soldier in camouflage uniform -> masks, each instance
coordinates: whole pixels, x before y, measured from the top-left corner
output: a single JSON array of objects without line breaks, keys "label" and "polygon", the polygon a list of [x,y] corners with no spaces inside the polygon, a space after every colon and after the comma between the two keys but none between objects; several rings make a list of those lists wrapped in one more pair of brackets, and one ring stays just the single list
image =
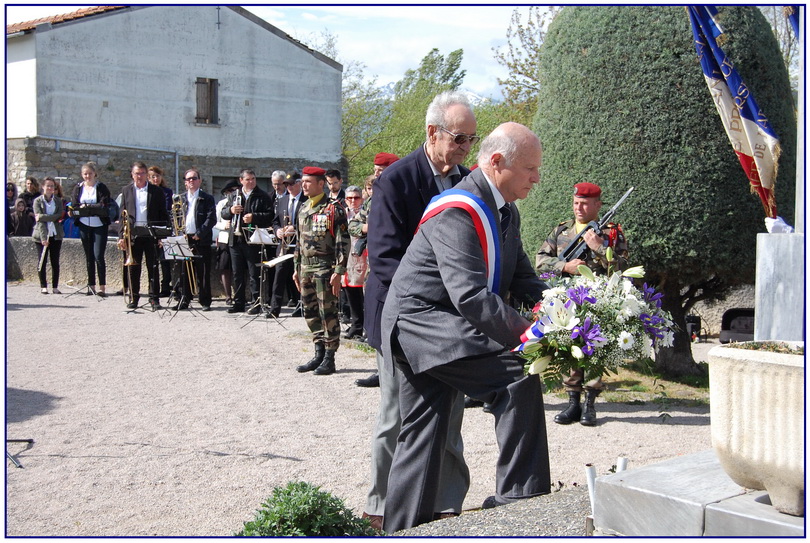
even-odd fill
[{"label": "soldier in camouflage uniform", "polygon": [[[558,259],[589,222],[598,220],[598,216],[601,205],[601,188],[594,184],[585,182],[575,185],[573,208],[575,219],[562,222],[554,228],[540,248],[536,256],[536,269],[539,274],[552,273],[560,277],[579,275],[578,266],[586,265],[596,274],[605,274],[610,264],[614,270],[623,270],[627,268],[628,251],[626,239],[620,225],[609,222],[600,234],[591,230],[582,235],[588,246],[583,255],[583,259],[574,259],[568,262]],[[594,403],[602,388],[601,375],[590,378],[583,384],[585,377],[583,369],[576,369],[563,379],[564,384],[569,396],[569,403],[566,409],[554,417],[554,421],[559,424],[569,424],[578,420],[584,426],[593,426],[597,423]],[[613,247],[613,261],[609,263],[606,256],[607,247]],[[581,393],[584,387],[586,394],[584,413],[580,403]]]},{"label": "soldier in camouflage uniform", "polygon": [[340,324],[338,318],[338,298],[342,276],[346,271],[349,243],[345,210],[339,203],[329,201],[324,193],[325,169],[307,166],[303,170],[302,189],[308,200],[298,212],[298,242],[294,255],[295,272],[293,278],[301,293],[304,317],[313,336],[315,355],[310,361],[296,368],[298,372],[314,371],[316,375],[327,375],[335,372],[335,354],[340,342]]}]

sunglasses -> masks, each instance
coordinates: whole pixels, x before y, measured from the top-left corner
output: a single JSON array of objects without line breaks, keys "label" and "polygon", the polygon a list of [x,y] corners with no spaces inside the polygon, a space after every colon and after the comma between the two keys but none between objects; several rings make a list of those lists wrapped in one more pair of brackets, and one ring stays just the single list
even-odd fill
[{"label": "sunglasses", "polygon": [[356,199],[360,199],[360,197],[358,196],[347,196],[344,198],[348,200],[350,199],[352,200]]},{"label": "sunglasses", "polygon": [[191,176],[193,177],[188,177],[184,179],[187,181],[194,181],[199,179],[199,177],[197,176]]},{"label": "sunglasses", "polygon": [[464,145],[469,141],[472,145],[476,144],[480,140],[480,136],[475,135],[457,134],[450,131],[443,127],[439,126],[439,129],[451,135],[454,139],[454,143],[458,145]]}]

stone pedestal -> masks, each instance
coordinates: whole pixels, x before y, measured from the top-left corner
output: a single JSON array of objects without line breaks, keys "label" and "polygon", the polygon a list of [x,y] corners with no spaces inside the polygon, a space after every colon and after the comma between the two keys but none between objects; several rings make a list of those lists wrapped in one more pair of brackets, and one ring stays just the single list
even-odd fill
[{"label": "stone pedestal", "polygon": [[805,267],[804,233],[794,233],[792,234],[758,234],[756,252],[756,306],[754,337],[754,341],[804,341],[805,319],[805,279],[804,275]]}]

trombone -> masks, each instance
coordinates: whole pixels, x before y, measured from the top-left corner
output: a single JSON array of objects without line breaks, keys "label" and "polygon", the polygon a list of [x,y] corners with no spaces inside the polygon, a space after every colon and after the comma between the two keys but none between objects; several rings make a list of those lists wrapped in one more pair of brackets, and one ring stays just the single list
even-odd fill
[{"label": "trombone", "polygon": [[[185,213],[180,195],[173,196],[172,213],[172,219],[174,234],[176,236],[184,235],[188,239],[185,233],[186,224],[185,223]],[[192,297],[198,295],[198,288],[193,260],[188,257],[184,257],[186,271],[189,279],[190,293]]]},{"label": "trombone", "polygon": [[128,283],[127,287],[129,303],[134,303],[134,293],[132,283],[132,266],[137,265],[132,256],[132,237],[131,226],[128,217],[128,212],[126,209],[122,209],[120,218],[122,226],[122,237],[125,242],[125,261],[123,265],[127,268],[127,275]]}]

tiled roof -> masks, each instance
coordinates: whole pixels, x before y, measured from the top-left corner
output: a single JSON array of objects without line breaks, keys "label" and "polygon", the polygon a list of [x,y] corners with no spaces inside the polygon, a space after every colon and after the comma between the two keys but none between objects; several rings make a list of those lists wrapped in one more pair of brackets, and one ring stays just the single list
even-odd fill
[{"label": "tiled roof", "polygon": [[25,31],[33,30],[38,24],[47,23],[55,24],[82,18],[127,7],[128,6],[95,6],[78,10],[69,13],[41,18],[30,21],[17,23],[7,26],[7,35]]}]

